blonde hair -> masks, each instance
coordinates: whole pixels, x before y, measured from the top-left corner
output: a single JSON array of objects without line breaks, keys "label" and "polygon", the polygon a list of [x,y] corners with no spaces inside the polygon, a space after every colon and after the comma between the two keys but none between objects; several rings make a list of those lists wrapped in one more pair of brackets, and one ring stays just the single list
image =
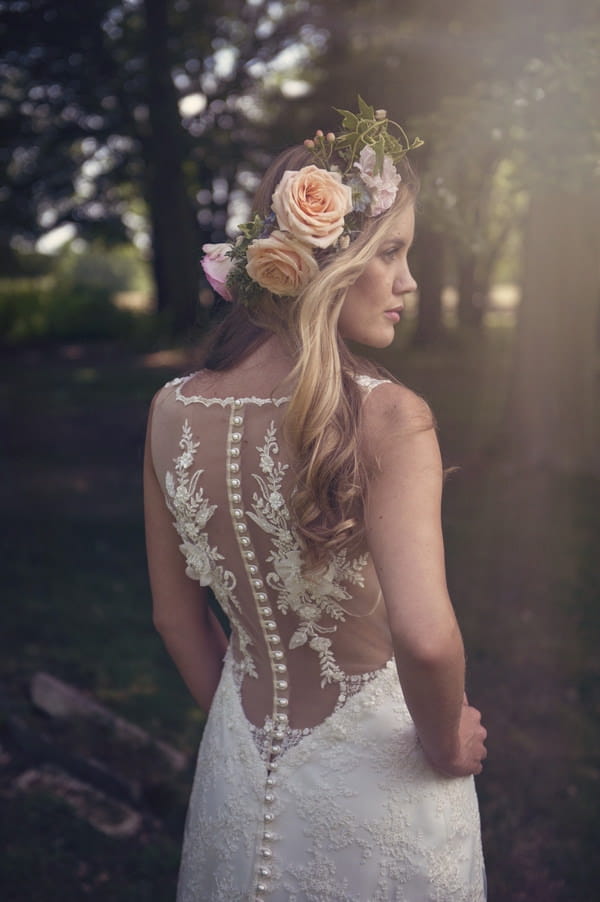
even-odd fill
[{"label": "blonde hair", "polygon": [[[352,355],[339,335],[338,320],[348,290],[361,274],[395,224],[398,212],[416,198],[418,181],[405,159],[399,167],[402,180],[396,201],[388,211],[376,218],[365,218],[364,228],[346,251],[323,252],[319,259],[320,271],[298,298],[278,298],[265,291],[251,309],[243,312],[238,324],[250,336],[253,328],[252,349],[274,332],[286,341],[296,360],[290,379],[292,395],[284,416],[284,435],[292,454],[297,488],[289,501],[296,531],[303,548],[305,565],[309,570],[325,566],[331,554],[361,545],[364,534],[363,513],[370,465],[359,447],[359,432],[362,398],[356,375],[372,368]],[[296,147],[282,153],[267,171],[256,194],[254,208],[261,216],[269,215],[273,190],[286,170],[301,168],[312,161],[311,153],[303,147]]]},{"label": "blonde hair", "polygon": [[348,290],[360,275],[390,232],[399,209],[411,200],[411,195],[406,190],[403,196],[388,213],[370,222],[348,250],[335,256],[303,294],[295,306],[295,324],[299,351],[292,377],[295,388],[284,418],[285,435],[296,461],[297,488],[290,502],[298,534],[304,546],[306,563],[311,567],[318,567],[325,563],[329,555],[347,546],[358,547],[364,538],[364,504],[371,462],[364,457],[364,448],[358,447],[362,397],[355,375],[366,370],[365,361],[358,361],[349,351],[338,332],[338,321]]}]

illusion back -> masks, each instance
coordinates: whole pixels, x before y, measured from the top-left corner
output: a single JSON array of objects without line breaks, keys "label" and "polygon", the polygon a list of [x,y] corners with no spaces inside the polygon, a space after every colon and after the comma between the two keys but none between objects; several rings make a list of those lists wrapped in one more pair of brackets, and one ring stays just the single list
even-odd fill
[{"label": "illusion back", "polygon": [[[343,550],[333,555],[318,574],[303,575],[301,553],[291,520],[289,502],[294,489],[294,467],[282,436],[282,420],[288,399],[284,396],[258,397],[249,392],[253,381],[203,370],[167,384],[157,396],[153,412],[151,441],[153,464],[179,536],[188,576],[211,589],[231,623],[230,653],[241,702],[262,758],[271,761],[345,704],[347,698],[360,690],[392,657],[392,644],[379,585],[367,550],[352,555]],[[367,377],[358,377],[365,396],[378,382]]]}]

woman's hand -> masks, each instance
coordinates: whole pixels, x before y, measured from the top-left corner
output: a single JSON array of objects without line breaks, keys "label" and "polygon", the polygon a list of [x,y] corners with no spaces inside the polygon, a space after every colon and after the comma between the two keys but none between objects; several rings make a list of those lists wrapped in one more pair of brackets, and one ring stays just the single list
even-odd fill
[{"label": "woman's hand", "polygon": [[484,743],[488,733],[481,723],[481,713],[469,704],[465,694],[462,707],[455,750],[444,756],[432,756],[425,752],[431,763],[436,769],[449,776],[458,777],[478,774],[482,772],[483,762],[487,756],[487,750]]}]

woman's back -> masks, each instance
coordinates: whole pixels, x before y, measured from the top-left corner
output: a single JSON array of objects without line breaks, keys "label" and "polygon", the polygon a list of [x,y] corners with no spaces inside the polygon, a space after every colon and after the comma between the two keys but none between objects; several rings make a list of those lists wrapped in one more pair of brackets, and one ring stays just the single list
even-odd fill
[{"label": "woman's back", "polygon": [[[323,721],[393,656],[392,644],[379,585],[366,548],[353,555],[344,550],[330,557],[328,566],[315,574],[303,575],[300,548],[290,520],[289,501],[295,485],[294,468],[283,439],[281,424],[288,398],[276,388],[280,378],[271,376],[259,360],[223,373],[204,371],[170,383],[158,394],[153,411],[151,445],[154,468],[181,540],[188,576],[211,588],[231,622],[235,665],[246,715],[255,727],[263,754],[274,755],[265,740],[264,727],[276,722],[286,735],[285,746],[297,730],[313,727]],[[364,395],[377,383],[364,379]]]}]

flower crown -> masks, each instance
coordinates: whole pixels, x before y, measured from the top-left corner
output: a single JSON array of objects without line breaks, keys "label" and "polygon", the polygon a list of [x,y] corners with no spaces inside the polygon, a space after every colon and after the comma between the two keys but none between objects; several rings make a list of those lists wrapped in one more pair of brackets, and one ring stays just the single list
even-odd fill
[{"label": "flower crown", "polygon": [[[265,289],[276,296],[293,297],[298,296],[319,271],[318,260],[326,254],[347,248],[351,240],[359,234],[365,219],[378,216],[390,208],[396,197],[402,177],[395,166],[407,153],[423,144],[419,137],[410,142],[403,128],[388,118],[385,110],[376,110],[358,97],[359,112],[336,110],[342,117],[342,131],[338,134],[317,131],[314,138],[305,140],[304,146],[313,153],[314,163],[297,170],[286,170],[273,193],[271,211],[264,219],[257,213],[253,220],[239,227],[240,235],[233,243],[204,244],[202,266],[207,279],[213,289],[227,301],[238,299],[245,304],[251,304]],[[399,139],[388,132],[390,125],[399,131]]]}]

